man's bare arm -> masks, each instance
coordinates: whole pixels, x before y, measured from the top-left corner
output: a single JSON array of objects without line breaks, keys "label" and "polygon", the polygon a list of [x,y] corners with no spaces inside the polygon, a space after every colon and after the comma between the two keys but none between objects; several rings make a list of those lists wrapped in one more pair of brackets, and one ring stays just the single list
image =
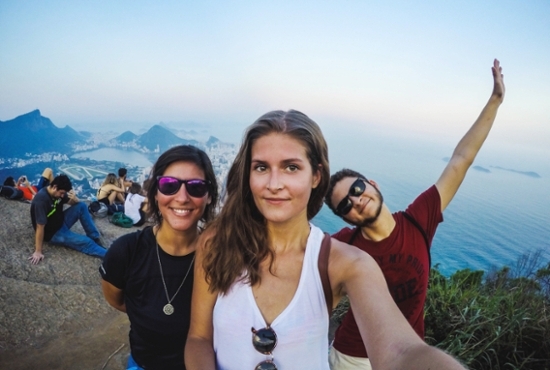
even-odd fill
[{"label": "man's bare arm", "polygon": [[44,259],[44,254],[43,256],[42,251],[44,236],[45,225],[36,224],[35,237],[35,250],[33,254],[28,258],[31,262],[31,264],[37,264],[42,260]]},{"label": "man's bare arm", "polygon": [[502,71],[499,61],[495,58],[492,70],[494,84],[492,93],[487,103],[477,119],[457,145],[449,162],[440,177],[436,183],[441,199],[441,211],[445,210],[460,186],[468,170],[488,135],[491,129],[499,107],[503,100],[505,92]]},{"label": "man's bare arm", "polygon": [[69,205],[73,205],[79,202],[79,198],[76,195],[74,191],[75,190],[71,190],[71,191],[67,193],[69,199],[68,202]]}]

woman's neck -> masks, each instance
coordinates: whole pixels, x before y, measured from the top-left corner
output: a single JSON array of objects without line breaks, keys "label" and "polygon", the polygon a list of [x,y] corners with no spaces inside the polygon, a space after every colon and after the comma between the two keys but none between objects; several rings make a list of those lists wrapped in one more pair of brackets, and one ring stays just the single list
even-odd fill
[{"label": "woman's neck", "polygon": [[165,253],[175,256],[184,256],[196,250],[196,242],[198,235],[198,230],[196,227],[183,231],[179,231],[172,229],[166,225],[163,226],[161,222],[161,225],[155,226],[153,229],[157,242]]},{"label": "woman's neck", "polygon": [[279,224],[268,223],[267,228],[270,247],[275,253],[281,253],[289,250],[298,249],[303,249],[305,248],[310,231],[309,221],[305,219],[298,222]]}]

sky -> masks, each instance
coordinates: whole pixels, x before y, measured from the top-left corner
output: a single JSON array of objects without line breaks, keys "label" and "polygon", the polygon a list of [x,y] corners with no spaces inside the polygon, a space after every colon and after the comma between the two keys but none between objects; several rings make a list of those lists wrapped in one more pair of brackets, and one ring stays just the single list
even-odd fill
[{"label": "sky", "polygon": [[491,134],[491,141],[516,148],[540,148],[544,152],[550,145],[550,4],[549,0],[515,1],[506,0],[422,1],[170,1],[103,1],[35,1],[1,0],[0,5],[0,122],[37,109],[60,127],[94,130],[139,128],[158,123],[207,125],[225,129],[228,134],[239,139],[244,128],[264,113],[277,109],[298,109],[313,118],[326,131],[388,132],[405,136],[457,141],[477,117],[490,95],[492,87],[491,67],[494,58],[501,60],[507,92]]}]

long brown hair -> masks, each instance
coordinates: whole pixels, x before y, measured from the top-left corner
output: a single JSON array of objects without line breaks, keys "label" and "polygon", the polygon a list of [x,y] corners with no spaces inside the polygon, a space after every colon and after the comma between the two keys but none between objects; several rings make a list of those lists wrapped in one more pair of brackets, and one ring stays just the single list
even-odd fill
[{"label": "long brown hair", "polygon": [[265,114],[247,128],[239,151],[229,171],[227,179],[225,203],[219,215],[212,224],[214,231],[207,243],[207,251],[203,265],[211,291],[226,293],[237,279],[241,279],[253,285],[260,281],[259,268],[260,262],[269,257],[273,262],[273,254],[269,247],[265,219],[256,207],[249,184],[251,161],[251,150],[255,140],[272,133],[279,133],[287,135],[301,142],[304,146],[313,172],[320,171],[320,184],[312,190],[307,207],[307,215],[308,221],[317,214],[322,206],[330,175],[327,146],[319,126],[303,113],[293,110],[287,111],[273,111]]},{"label": "long brown hair", "polygon": [[104,186],[110,184],[116,184],[117,177],[116,176],[114,173],[109,173],[104,180],[101,186]]}]

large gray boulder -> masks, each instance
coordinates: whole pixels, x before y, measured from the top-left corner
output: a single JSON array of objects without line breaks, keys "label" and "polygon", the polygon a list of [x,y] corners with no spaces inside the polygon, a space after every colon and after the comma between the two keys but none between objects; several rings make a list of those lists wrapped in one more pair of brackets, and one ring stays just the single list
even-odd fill
[{"label": "large gray boulder", "polygon": [[[27,259],[34,252],[34,233],[30,220],[30,203],[0,199],[0,369],[100,369],[106,364],[105,369],[123,369],[129,352],[127,335],[129,330],[127,316],[115,310],[107,304],[102,295],[98,270],[101,260],[61,246],[45,244],[43,252],[46,258],[38,265],[31,265]],[[120,236],[136,230],[120,228],[109,223],[107,218],[95,219],[106,246]],[[84,233],[79,223],[72,228],[77,232]]]}]

